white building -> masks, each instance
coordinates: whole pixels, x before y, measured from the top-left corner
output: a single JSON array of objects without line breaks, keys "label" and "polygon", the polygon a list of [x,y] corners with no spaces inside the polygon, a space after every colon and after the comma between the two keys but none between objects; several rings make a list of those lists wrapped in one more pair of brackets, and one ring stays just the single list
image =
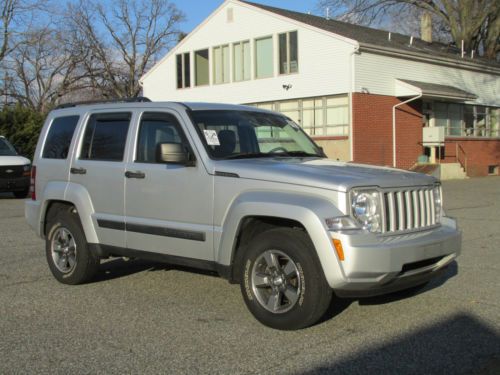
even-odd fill
[{"label": "white building", "polygon": [[[421,154],[427,153],[433,158],[440,157],[442,162],[460,162],[470,175],[497,173],[500,162],[500,64],[476,58],[443,44],[426,42],[420,39],[354,25],[324,18],[237,0],[227,0],[151,69],[141,80],[145,95],[152,100],[201,101],[251,104],[280,111],[296,121],[322,146],[331,158],[410,168]],[[444,126],[446,136],[441,151],[429,144],[423,144],[423,127]]]}]

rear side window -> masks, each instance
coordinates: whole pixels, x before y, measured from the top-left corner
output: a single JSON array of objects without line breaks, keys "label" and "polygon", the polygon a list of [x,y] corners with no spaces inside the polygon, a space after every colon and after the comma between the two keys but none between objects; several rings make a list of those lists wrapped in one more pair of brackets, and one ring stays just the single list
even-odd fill
[{"label": "rear side window", "polygon": [[60,117],[53,120],[49,130],[42,154],[42,158],[51,159],[66,159],[68,155],[70,144],[77,124],[79,120],[79,116],[66,116],[64,117]]},{"label": "rear side window", "polygon": [[131,117],[131,113],[111,113],[109,114],[95,114],[90,116],[84,135],[82,149],[79,159],[91,160],[114,161],[123,161],[126,140]]},{"label": "rear side window", "polygon": [[144,113],[141,120],[138,140],[136,162],[152,163],[156,163],[156,152],[159,144],[168,142],[173,143],[183,143],[180,131],[180,126],[177,120],[174,116],[167,113]]}]

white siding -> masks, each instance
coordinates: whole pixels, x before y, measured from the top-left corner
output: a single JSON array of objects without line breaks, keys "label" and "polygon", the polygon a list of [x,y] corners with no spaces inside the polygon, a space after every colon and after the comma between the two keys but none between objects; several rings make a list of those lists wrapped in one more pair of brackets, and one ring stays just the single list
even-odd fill
[{"label": "white siding", "polygon": [[[155,101],[165,100],[184,101],[201,101],[235,103],[263,102],[296,98],[337,94],[350,92],[351,83],[351,71],[350,54],[353,50],[353,46],[347,42],[311,28],[252,7],[246,4],[227,2],[173,51],[143,79],[144,95]],[[176,75],[175,54],[190,52],[210,47],[210,64],[212,65],[212,47],[251,39],[252,71],[252,80],[235,83],[232,75],[233,51],[230,47],[231,83],[213,85],[213,77],[210,85],[202,87],[194,87],[183,89],[176,89]],[[278,76],[278,33],[298,30],[299,73],[294,74]],[[254,38],[273,35],[274,51],[274,74],[273,78],[256,79],[254,66],[255,50]],[[232,8],[233,21],[228,23],[227,8]],[[191,53],[191,71],[194,71],[194,61]],[[292,85],[289,90],[283,89],[283,85]],[[191,77],[192,85],[195,80]],[[214,72],[211,65],[210,72]]]},{"label": "white siding", "polygon": [[363,52],[355,57],[355,70],[356,80],[355,91],[360,92],[368,90],[368,93],[395,96],[395,79],[405,79],[452,86],[479,96],[477,102],[487,105],[500,106],[500,76],[492,74],[480,73],[463,69],[449,67],[406,59],[386,56]]}]

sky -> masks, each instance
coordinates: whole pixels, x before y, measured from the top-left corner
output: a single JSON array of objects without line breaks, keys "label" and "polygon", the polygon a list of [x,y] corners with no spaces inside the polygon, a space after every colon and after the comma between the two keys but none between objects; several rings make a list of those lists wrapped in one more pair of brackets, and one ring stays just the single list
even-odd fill
[{"label": "sky", "polygon": [[[181,24],[182,31],[186,32],[190,32],[216,9],[225,0],[170,0],[181,10],[186,14],[186,21]],[[317,0],[250,0],[250,1],[267,5],[306,13],[309,11],[315,15],[317,12]]]}]

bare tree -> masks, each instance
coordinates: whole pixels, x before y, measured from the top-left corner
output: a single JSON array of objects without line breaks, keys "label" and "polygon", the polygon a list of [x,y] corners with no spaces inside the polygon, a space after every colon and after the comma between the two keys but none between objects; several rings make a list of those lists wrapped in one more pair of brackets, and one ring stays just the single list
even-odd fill
[{"label": "bare tree", "polygon": [[[329,7],[334,16],[347,21],[370,26],[381,27],[386,26],[397,18],[401,19],[401,15],[411,16],[413,10],[430,12],[437,21],[442,30],[449,34],[454,43],[460,48],[462,43],[467,51],[473,51],[490,59],[497,59],[500,52],[500,2],[496,0],[318,0],[320,8]],[[418,13],[413,12],[413,16]]]},{"label": "bare tree", "polygon": [[81,62],[87,57],[71,48],[72,44],[67,40],[67,32],[47,28],[49,27],[26,33],[25,40],[11,53],[10,62],[6,69],[10,77],[6,91],[7,95],[11,98],[25,106],[40,112],[45,112],[58,102],[60,98],[72,91],[81,89],[89,85],[86,80],[87,74],[81,67]]},{"label": "bare tree", "polygon": [[87,71],[88,79],[94,87],[100,90],[105,97],[137,97],[141,91],[139,79],[152,64],[172,45],[176,42],[179,34],[178,25],[183,19],[183,15],[174,5],[165,0],[116,0],[104,4],[97,0],[82,1],[76,6],[70,6],[68,13],[82,51],[88,50],[87,58],[83,65]]}]

